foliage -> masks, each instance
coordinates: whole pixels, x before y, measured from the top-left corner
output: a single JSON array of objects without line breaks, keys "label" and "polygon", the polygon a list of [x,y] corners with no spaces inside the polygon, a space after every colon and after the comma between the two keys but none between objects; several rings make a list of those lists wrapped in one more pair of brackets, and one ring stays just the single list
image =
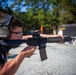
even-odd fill
[{"label": "foliage", "polygon": [[[24,31],[28,30],[29,29],[39,29],[41,25],[42,26],[46,27],[46,28],[48,31],[50,27],[51,30],[53,26],[57,26],[65,24],[69,24],[76,23],[76,14],[75,16],[76,12],[76,0],[11,0],[13,4],[10,6],[8,6],[8,2],[7,1],[9,0],[3,0],[1,1],[0,2],[0,11],[4,11],[3,10],[10,14],[10,13],[16,17],[20,18],[23,22],[24,20]],[[23,12],[20,10],[24,7],[25,7],[25,11]]]},{"label": "foliage", "polygon": [[11,15],[13,14],[13,10],[9,7],[7,1],[9,0],[4,0],[0,1],[0,11],[4,12]]},{"label": "foliage", "polygon": [[75,2],[72,2],[76,0],[66,0],[68,1],[64,0],[61,0],[60,2],[59,9],[60,7],[59,11],[60,10],[59,16],[58,20],[59,18],[59,23],[62,24],[67,24],[76,23],[76,14],[75,16],[76,12],[76,6]]}]

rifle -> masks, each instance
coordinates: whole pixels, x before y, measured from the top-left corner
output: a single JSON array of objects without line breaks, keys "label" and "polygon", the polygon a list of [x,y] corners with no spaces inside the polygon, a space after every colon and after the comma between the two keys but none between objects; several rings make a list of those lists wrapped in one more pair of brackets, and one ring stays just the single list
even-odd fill
[{"label": "rifle", "polygon": [[38,46],[40,54],[41,60],[42,61],[47,59],[46,48],[46,43],[50,43],[62,41],[63,39],[60,37],[54,37],[48,38],[40,36],[40,31],[35,31],[37,32],[32,31],[32,32],[29,33],[34,37],[31,38],[18,40],[4,40],[3,38],[3,42],[6,43],[2,45],[1,43],[1,47],[4,47],[9,48],[7,47],[12,48],[18,47],[21,43],[25,43],[30,46]]}]

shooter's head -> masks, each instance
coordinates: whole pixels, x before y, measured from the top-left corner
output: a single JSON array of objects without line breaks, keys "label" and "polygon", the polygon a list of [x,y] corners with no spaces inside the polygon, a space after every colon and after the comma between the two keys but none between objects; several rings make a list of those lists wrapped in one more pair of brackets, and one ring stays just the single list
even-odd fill
[{"label": "shooter's head", "polygon": [[16,18],[14,18],[11,23],[10,26],[10,39],[21,39],[23,34],[22,28],[23,26],[23,22]]}]

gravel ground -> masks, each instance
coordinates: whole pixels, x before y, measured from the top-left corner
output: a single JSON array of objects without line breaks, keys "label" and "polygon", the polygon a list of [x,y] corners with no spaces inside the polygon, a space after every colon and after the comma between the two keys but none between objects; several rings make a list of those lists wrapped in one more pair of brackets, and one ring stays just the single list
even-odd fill
[{"label": "gravel ground", "polygon": [[[47,44],[46,49],[48,59],[43,61],[41,61],[38,48],[36,50],[34,54],[31,58],[25,58],[19,68],[15,75],[76,75],[76,45],[69,44],[65,44],[51,43],[47,43],[46,46]],[[14,58],[23,48],[27,46],[26,44],[20,44],[22,45],[18,48],[10,50],[11,55],[9,56],[9,60],[15,59]]]}]

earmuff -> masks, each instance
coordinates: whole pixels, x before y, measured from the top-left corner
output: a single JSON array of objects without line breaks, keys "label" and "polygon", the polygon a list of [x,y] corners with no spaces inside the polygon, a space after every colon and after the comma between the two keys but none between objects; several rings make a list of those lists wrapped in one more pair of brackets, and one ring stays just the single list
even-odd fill
[{"label": "earmuff", "polygon": [[13,19],[13,16],[6,14],[4,18],[2,23],[0,23],[0,39],[6,39],[10,36],[10,32],[9,28],[11,23]]}]

